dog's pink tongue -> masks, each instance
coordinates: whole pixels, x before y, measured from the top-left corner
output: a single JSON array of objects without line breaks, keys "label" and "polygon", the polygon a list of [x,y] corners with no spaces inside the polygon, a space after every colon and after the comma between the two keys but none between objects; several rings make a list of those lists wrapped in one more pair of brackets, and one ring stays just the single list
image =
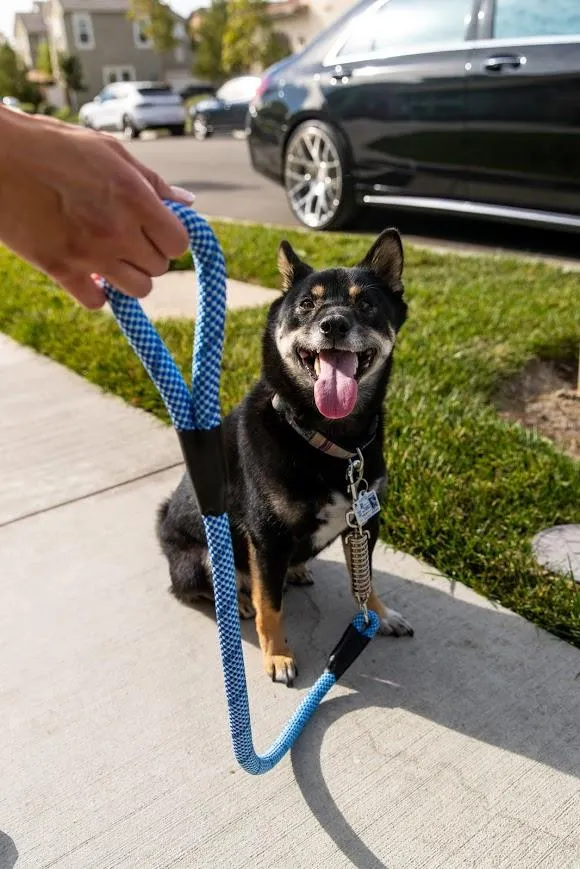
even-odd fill
[{"label": "dog's pink tongue", "polygon": [[357,367],[357,357],[356,353],[344,351],[321,351],[319,355],[320,370],[314,386],[314,396],[316,405],[320,413],[327,418],[336,419],[348,416],[353,410],[357,400],[358,387],[355,378]]}]

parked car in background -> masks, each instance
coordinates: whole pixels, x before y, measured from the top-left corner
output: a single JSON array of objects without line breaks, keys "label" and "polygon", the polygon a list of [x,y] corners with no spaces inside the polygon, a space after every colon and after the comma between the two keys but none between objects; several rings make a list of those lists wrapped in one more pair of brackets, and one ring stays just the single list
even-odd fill
[{"label": "parked car in background", "polygon": [[248,109],[251,100],[254,96],[261,80],[259,76],[252,76],[248,75],[231,79],[222,85],[214,96],[199,102],[191,108],[192,129],[195,137],[199,140],[203,140],[214,134],[226,134],[245,129]]},{"label": "parked car in background", "polygon": [[217,89],[216,86],[209,82],[195,82],[189,84],[180,90],[180,96],[184,101],[195,97],[213,95],[215,94]]},{"label": "parked car in background", "polygon": [[185,135],[185,108],[179,95],[175,93],[169,85],[163,83],[130,81],[111,84],[104,88],[94,100],[83,105],[79,112],[79,120],[83,125],[98,130],[114,130],[122,132],[127,139],[137,138],[143,130],[160,129],[168,129],[172,135]]},{"label": "parked car in background", "polygon": [[6,96],[2,98],[1,97],[0,102],[2,105],[15,111],[22,112],[21,103],[16,97]]},{"label": "parked car in background", "polygon": [[291,210],[304,225],[318,229],[337,227],[350,221],[360,204],[460,213],[580,232],[580,0],[362,0],[296,56],[265,74],[249,111],[249,148],[254,169],[284,184]]}]

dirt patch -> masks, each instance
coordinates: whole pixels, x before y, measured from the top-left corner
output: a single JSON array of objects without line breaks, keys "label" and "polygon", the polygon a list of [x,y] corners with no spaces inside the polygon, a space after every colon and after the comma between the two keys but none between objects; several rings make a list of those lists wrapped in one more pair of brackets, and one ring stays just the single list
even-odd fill
[{"label": "dirt patch", "polygon": [[501,418],[519,423],[527,428],[535,430],[543,436],[553,441],[556,446],[576,460],[580,460],[580,394],[576,391],[577,377],[577,362],[556,362],[541,360],[533,360],[514,378],[501,388],[497,401]]}]

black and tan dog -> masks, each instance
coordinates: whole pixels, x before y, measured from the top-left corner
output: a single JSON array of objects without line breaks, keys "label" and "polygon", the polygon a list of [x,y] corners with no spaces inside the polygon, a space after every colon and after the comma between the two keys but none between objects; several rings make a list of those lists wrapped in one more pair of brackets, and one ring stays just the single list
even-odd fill
[{"label": "black and tan dog", "polygon": [[[278,260],[285,293],[271,305],[263,341],[263,367],[260,381],[223,422],[229,477],[227,499],[238,579],[240,611],[244,617],[256,616],[256,627],[267,673],[276,681],[292,685],[296,672],[295,658],[287,644],[282,614],[284,583],[310,584],[306,563],[347,530],[346,513],[351,505],[347,498],[346,461],[315,446],[307,439],[315,430],[331,443],[347,451],[362,449],[365,477],[380,496],[386,475],[383,454],[383,404],[390,374],[396,336],[407,315],[402,283],[403,251],[398,231],[389,228],[381,234],[362,261],[353,268],[332,268],[317,272],[300,260],[287,241],[281,243]],[[188,474],[158,512],[158,535],[169,564],[173,593],[185,603],[212,596],[210,569],[202,522]],[[413,632],[403,616],[386,608],[373,592],[368,605],[381,616],[383,633],[399,636]],[[378,535],[378,516],[369,521],[371,553]]]}]

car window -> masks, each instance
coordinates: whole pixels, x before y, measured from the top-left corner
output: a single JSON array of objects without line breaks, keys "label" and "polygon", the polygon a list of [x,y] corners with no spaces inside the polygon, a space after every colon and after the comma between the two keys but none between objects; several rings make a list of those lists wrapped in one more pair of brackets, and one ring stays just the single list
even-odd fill
[{"label": "car window", "polygon": [[580,35],[580,0],[496,0],[493,36],[499,39],[512,38],[572,35]]},{"label": "car window", "polygon": [[216,94],[217,98],[226,102],[246,101],[251,99],[254,95],[259,82],[259,78],[249,76],[231,80],[223,85]]},{"label": "car window", "polygon": [[101,101],[105,101],[113,99],[115,96],[115,90],[113,86],[109,86],[104,88],[99,95]]},{"label": "car window", "polygon": [[350,26],[347,38],[337,55],[341,58],[348,56],[397,53],[410,47],[446,43],[455,43],[464,39],[467,27],[470,21],[473,4],[472,0],[388,0],[368,13],[364,13]]}]

